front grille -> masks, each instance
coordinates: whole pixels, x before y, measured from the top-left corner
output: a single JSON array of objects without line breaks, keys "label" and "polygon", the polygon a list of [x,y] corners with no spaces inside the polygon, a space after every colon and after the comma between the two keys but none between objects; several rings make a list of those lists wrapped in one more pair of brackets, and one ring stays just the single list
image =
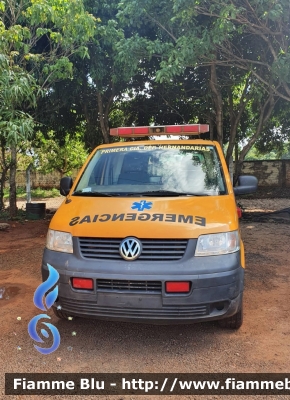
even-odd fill
[{"label": "front grille", "polygon": [[140,308],[118,307],[112,307],[99,305],[94,301],[89,301],[79,300],[77,301],[65,298],[59,298],[60,302],[62,306],[62,310],[67,313],[71,313],[73,315],[81,315],[91,317],[101,317],[109,319],[118,318],[137,318],[139,321],[144,320],[158,321],[163,319],[184,320],[189,320],[200,317],[206,316],[210,314],[208,304],[194,305],[176,305],[164,306],[160,308]]},{"label": "front grille", "polygon": [[121,280],[101,279],[97,279],[97,291],[108,291],[129,292],[138,293],[142,292],[161,293],[162,291],[162,285],[160,281],[137,281]]},{"label": "front grille", "polygon": [[[142,252],[138,259],[144,261],[172,261],[181,259],[185,252],[187,246],[188,240],[182,239],[139,239],[142,243]],[[123,260],[119,252],[119,248],[120,244],[123,239],[92,238],[86,237],[80,237],[78,240],[82,257],[89,259],[103,259],[114,260],[118,259]]]}]

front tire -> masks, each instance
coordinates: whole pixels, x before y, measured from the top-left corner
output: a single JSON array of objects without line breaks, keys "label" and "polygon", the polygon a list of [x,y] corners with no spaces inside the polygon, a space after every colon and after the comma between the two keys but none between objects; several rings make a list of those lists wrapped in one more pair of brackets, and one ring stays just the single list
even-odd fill
[{"label": "front tire", "polygon": [[232,316],[224,319],[219,320],[219,326],[223,328],[229,329],[233,329],[237,330],[238,329],[242,326],[243,320],[243,303],[242,303],[238,312]]},{"label": "front tire", "polygon": [[60,319],[64,319],[68,320],[68,319],[70,316],[66,313],[62,311],[57,309],[56,307],[52,307],[53,313]]}]

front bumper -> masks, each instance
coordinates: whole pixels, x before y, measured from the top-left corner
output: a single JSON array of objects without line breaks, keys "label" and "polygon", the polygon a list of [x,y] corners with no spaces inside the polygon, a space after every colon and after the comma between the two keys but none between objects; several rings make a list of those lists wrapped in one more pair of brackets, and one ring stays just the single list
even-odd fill
[{"label": "front bumper", "polygon": [[[182,259],[178,261],[160,262],[97,260],[90,260],[84,259],[78,254],[66,254],[45,249],[42,264],[42,275],[44,282],[48,276],[47,264],[52,265],[60,274],[59,283],[59,295],[54,306],[61,306],[61,311],[69,315],[110,320],[165,324],[187,323],[221,319],[234,315],[239,309],[241,305],[244,281],[244,270],[240,264],[240,253],[207,257],[192,257],[189,244],[187,251]],[[191,291],[185,294],[173,293],[165,293],[165,281],[191,281]],[[94,289],[90,291],[86,290],[77,290],[71,287],[71,277],[90,278],[94,280]],[[152,290],[151,282],[158,282],[158,290]],[[139,283],[131,287],[129,282]],[[100,280],[107,285],[99,285]]]}]

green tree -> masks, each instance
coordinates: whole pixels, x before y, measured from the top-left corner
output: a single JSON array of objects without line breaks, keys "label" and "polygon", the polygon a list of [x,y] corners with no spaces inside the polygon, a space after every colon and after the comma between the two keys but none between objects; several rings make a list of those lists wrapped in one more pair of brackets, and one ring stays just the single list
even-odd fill
[{"label": "green tree", "polygon": [[[16,215],[16,186],[15,182],[16,174],[16,146],[19,141],[28,139],[33,133],[35,122],[29,113],[22,111],[24,103],[28,107],[35,107],[36,95],[39,95],[39,89],[36,84],[34,79],[31,75],[14,64],[5,56],[1,54],[0,63],[0,132],[1,154],[1,165],[2,169],[1,176],[0,199],[0,209],[4,208],[3,195],[4,187],[8,170],[10,169],[10,176],[9,180],[10,184],[10,210],[11,216]],[[10,158],[7,160],[7,149],[10,148]]]},{"label": "green tree", "polygon": [[76,169],[81,168],[89,153],[85,150],[81,134],[72,135],[68,134],[65,137],[64,142],[60,145],[54,136],[54,132],[49,132],[47,139],[41,132],[37,132],[37,136],[31,149],[31,154],[33,155],[34,163],[38,170],[44,173],[49,173],[57,170],[60,174],[60,178],[64,175],[69,175]]},{"label": "green tree", "polygon": [[[121,41],[119,45],[124,54],[131,52],[147,58],[159,57],[160,67],[156,75],[156,80],[169,82],[177,75],[183,76],[186,68],[191,68],[192,72],[198,74],[198,70],[207,68],[209,73],[208,83],[212,100],[209,106],[213,108],[212,116],[215,126],[217,139],[221,144],[226,138],[229,142],[227,158],[228,162],[239,139],[244,144],[240,152],[237,167],[237,174],[245,156],[265,128],[274,110],[278,98],[289,100],[290,67],[289,59],[289,27],[290,3],[285,0],[278,3],[272,0],[254,0],[250,2],[244,0],[234,3],[230,0],[223,1],[215,0],[183,0],[158,1],[153,0],[137,1],[124,0],[119,15],[122,21],[134,27],[136,34],[129,39]],[[152,40],[148,36],[139,34],[140,26],[147,26],[148,30],[153,29],[157,36]],[[246,130],[242,133],[241,124],[247,114],[253,116]],[[228,136],[224,137],[224,124],[228,120]]]},{"label": "green tree", "polygon": [[95,19],[85,11],[81,0],[60,1],[56,0],[32,0],[25,2],[21,0],[1,0],[0,5],[0,34],[1,38],[0,49],[2,60],[2,72],[5,72],[1,79],[0,87],[3,105],[0,110],[0,119],[2,123],[0,135],[2,146],[11,148],[10,177],[10,216],[15,216],[17,210],[16,203],[15,177],[16,173],[16,149],[17,143],[31,135],[36,124],[33,113],[33,109],[40,94],[44,91],[49,91],[53,82],[72,76],[73,66],[70,57],[75,56],[85,57],[88,53],[86,45],[93,34],[95,26]]},{"label": "green tree", "polygon": [[289,122],[290,120],[290,112],[289,103],[280,98],[275,107],[274,111],[270,119],[266,125],[261,135],[258,139],[255,144],[256,149],[259,154],[264,155],[273,151],[276,155],[275,159],[276,158],[281,158],[289,152],[290,132]]},{"label": "green tree", "polygon": [[[120,115],[120,110],[127,100],[123,96],[132,88],[134,76],[138,73],[140,67],[144,72],[138,56],[128,51],[126,56],[121,58],[122,49],[117,45],[131,35],[131,29],[117,19],[119,8],[119,0],[101,0],[97,2],[90,0],[85,0],[86,9],[96,17],[97,24],[94,36],[88,47],[89,58],[75,62],[74,79],[56,83],[53,91],[47,94],[44,106],[51,109],[52,113],[45,113],[51,120],[45,120],[42,112],[41,120],[61,135],[60,129],[65,131],[71,129],[71,121],[76,121],[76,126],[82,118],[85,122],[85,132],[84,139],[88,148],[92,148],[101,143],[108,143],[112,139],[109,135],[109,129],[117,122],[116,115]],[[59,128],[55,126],[59,120]]]}]

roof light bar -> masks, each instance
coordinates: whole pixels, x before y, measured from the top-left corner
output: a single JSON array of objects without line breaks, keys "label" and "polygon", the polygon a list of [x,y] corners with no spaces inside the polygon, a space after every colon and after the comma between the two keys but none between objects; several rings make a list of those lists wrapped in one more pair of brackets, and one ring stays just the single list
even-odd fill
[{"label": "roof light bar", "polygon": [[124,127],[114,128],[110,129],[110,136],[129,137],[138,137],[164,135],[198,135],[209,131],[209,124],[189,124],[187,125],[179,125],[157,126],[153,126],[131,127]]}]

